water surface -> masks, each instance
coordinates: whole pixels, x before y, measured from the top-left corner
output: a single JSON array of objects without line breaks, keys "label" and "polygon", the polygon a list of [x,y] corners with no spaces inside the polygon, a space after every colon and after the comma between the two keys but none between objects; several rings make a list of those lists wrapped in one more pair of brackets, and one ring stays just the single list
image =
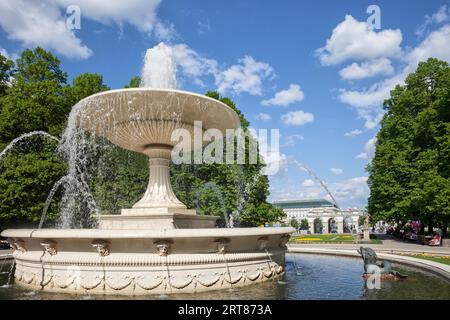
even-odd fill
[{"label": "water surface", "polygon": [[[362,278],[363,268],[362,259],[354,258],[306,254],[286,254],[286,273],[283,279],[271,281],[242,288],[234,288],[230,290],[221,290],[209,292],[192,294],[176,294],[168,296],[139,296],[135,297],[119,296],[84,295],[74,295],[26,290],[14,285],[7,287],[0,287],[0,299],[35,299],[39,300],[54,299],[201,299],[262,299],[277,299],[300,300],[318,299],[323,300],[345,300],[376,299],[383,300],[424,299],[443,299],[450,300],[450,283],[433,274],[409,267],[393,264],[395,269],[408,275],[408,279],[396,281],[382,281],[380,289],[367,289],[364,279]],[[4,273],[0,278],[0,285],[4,285],[7,278]],[[6,265],[2,268],[10,267]]]}]

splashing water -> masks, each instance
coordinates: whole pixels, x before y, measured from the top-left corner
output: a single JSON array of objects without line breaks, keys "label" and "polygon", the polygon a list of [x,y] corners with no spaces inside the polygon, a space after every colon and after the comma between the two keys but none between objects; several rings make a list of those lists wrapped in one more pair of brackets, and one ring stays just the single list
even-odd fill
[{"label": "splashing water", "polygon": [[176,62],[175,64],[173,49],[162,42],[156,46],[147,50],[144,60],[144,65],[141,76],[141,87],[150,88],[177,89],[176,68]]},{"label": "splashing water", "polygon": [[320,185],[329,196],[339,211],[339,212],[343,213],[335,198],[326,185],[309,167],[302,163],[297,161],[298,160],[293,160],[289,163],[296,165],[300,170],[305,171]]},{"label": "splashing water", "polygon": [[68,176],[63,176],[62,178],[55,183],[50,192],[47,198],[42,212],[41,219],[39,224],[38,229],[41,229],[45,221],[47,212],[53,198],[55,194],[59,188],[61,186],[65,183],[68,182],[69,178]]},{"label": "splashing water", "polygon": [[[87,181],[87,168],[90,148],[95,145],[94,136],[89,136],[82,130],[77,127],[77,114],[83,110],[84,104],[82,102],[75,105],[72,109],[69,115],[68,122],[58,147],[58,153],[67,163],[68,167],[66,175],[66,179],[71,182],[65,184],[60,205],[60,215],[57,224],[57,228],[91,227],[93,222],[93,215],[97,213],[96,203],[91,194]],[[56,188],[59,181],[55,185],[52,190]]]},{"label": "splashing water", "polygon": [[3,150],[0,154],[0,161],[6,153],[10,150],[19,142],[25,139],[27,139],[34,136],[41,136],[46,137],[55,141],[59,142],[59,139],[54,136],[53,136],[46,132],[42,131],[35,131],[27,133],[26,133],[12,140]]}]

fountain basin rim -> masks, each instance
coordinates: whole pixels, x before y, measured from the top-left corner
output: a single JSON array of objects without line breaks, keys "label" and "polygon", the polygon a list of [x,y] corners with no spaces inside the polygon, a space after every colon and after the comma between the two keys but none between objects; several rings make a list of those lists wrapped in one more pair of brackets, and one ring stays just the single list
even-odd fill
[{"label": "fountain basin rim", "polygon": [[44,238],[61,239],[88,239],[99,238],[118,239],[167,238],[177,239],[178,238],[198,238],[221,237],[233,237],[281,235],[294,233],[295,229],[291,227],[276,227],[260,228],[256,227],[254,228],[213,228],[191,229],[149,229],[145,230],[133,229],[126,229],[122,230],[116,229],[28,229],[7,229],[2,232],[1,236],[9,238],[33,238],[40,239]]},{"label": "fountain basin rim", "polygon": [[112,94],[116,93],[131,92],[162,92],[174,94],[188,95],[211,101],[212,102],[221,105],[230,111],[235,112],[231,107],[220,101],[202,94],[192,92],[188,91],[175,89],[155,88],[122,88],[118,89],[115,89],[99,92],[84,98],[76,104],[80,104],[84,102],[100,96]]}]

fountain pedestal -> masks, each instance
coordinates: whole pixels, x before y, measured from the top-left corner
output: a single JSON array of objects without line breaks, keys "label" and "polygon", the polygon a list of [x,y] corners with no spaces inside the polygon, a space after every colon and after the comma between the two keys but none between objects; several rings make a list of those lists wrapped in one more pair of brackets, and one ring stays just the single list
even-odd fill
[{"label": "fountain pedestal", "polygon": [[120,215],[99,215],[97,219],[99,223],[99,229],[148,229],[213,228],[216,226],[217,216],[197,215],[196,210],[189,209],[178,199],[173,191],[170,180],[170,159],[172,146],[168,145],[157,145],[153,144],[146,147],[146,149],[142,152],[149,156],[149,168],[150,176],[146,192],[142,198],[130,209],[122,209]]}]

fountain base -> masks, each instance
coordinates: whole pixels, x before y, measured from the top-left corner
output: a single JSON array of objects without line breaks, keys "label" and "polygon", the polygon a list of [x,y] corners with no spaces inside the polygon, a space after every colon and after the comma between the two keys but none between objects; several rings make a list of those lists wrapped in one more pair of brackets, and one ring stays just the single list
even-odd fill
[{"label": "fountain base", "polygon": [[129,230],[70,229],[6,230],[1,235],[8,237],[15,250],[13,255],[16,261],[15,274],[15,283],[36,290],[81,294],[98,294],[131,295],[186,293],[240,287],[277,278],[284,274],[284,263],[287,241],[293,228],[235,228],[237,229]]}]

